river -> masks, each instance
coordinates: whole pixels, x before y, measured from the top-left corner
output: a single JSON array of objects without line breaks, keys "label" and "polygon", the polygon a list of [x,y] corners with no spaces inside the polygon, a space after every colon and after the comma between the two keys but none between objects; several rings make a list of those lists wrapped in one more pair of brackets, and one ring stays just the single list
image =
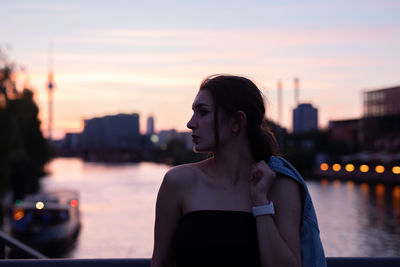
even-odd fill
[{"label": "river", "polygon": [[[167,165],[151,163],[118,164],[89,163],[75,158],[57,158],[46,166],[50,174],[41,180],[42,188],[46,190],[65,188],[75,189],[80,192],[80,204],[82,216],[82,229],[74,249],[66,256],[73,258],[151,258],[153,242],[154,210],[156,196],[163,176],[169,167]],[[400,256],[400,186],[390,187],[379,185],[375,186],[364,184],[345,183],[337,181],[332,182],[322,181],[307,181],[317,214],[325,252],[327,257],[384,256]]]}]

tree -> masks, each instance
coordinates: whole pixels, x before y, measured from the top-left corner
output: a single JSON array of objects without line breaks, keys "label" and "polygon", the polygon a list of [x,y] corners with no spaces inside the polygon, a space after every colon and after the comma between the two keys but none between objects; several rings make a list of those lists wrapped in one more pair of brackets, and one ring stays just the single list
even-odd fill
[{"label": "tree", "polygon": [[39,110],[33,99],[33,91],[26,87],[21,93],[17,90],[13,76],[13,65],[7,62],[2,55],[0,50],[0,83],[0,196],[11,189],[15,199],[21,199],[25,194],[37,192],[40,178],[44,175],[44,164],[50,160],[50,146],[44,138],[40,128],[40,121],[38,117]]}]

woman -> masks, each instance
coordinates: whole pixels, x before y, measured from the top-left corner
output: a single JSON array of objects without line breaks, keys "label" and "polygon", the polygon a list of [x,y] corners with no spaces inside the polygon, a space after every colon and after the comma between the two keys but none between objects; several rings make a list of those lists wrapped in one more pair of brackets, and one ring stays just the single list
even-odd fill
[{"label": "woman", "polygon": [[[310,203],[304,196],[310,196],[301,179],[293,178],[292,172],[279,171],[289,168],[274,157],[277,150],[276,141],[271,133],[262,129],[261,125],[265,114],[264,102],[260,91],[253,82],[243,77],[223,75],[207,77],[202,83],[192,106],[193,115],[186,127],[191,128],[195,151],[204,153],[211,152],[213,156],[200,162],[178,166],[169,170],[165,176],[158,195],[156,207],[155,234],[154,248],[151,266],[279,266],[299,267],[306,264],[311,266],[323,266],[324,260],[322,246],[318,247],[319,237],[314,229],[313,236],[308,236],[305,243],[302,233],[310,232],[304,216],[308,216]],[[309,265],[317,256],[322,264]],[[278,174],[268,166],[268,162],[272,163]],[[311,253],[303,251],[312,249]]]}]

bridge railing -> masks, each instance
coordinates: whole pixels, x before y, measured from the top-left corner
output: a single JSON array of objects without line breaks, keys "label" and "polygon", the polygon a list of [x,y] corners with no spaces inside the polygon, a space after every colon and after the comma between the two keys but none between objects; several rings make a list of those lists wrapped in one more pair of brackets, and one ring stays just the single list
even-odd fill
[{"label": "bridge railing", "polygon": [[[0,260],[0,266],[5,267],[51,267],[55,266],[60,267],[111,267],[150,267],[150,259],[30,259],[28,260]],[[328,267],[374,267],[378,266],[391,267],[400,267],[400,258],[382,258],[354,257],[346,258],[328,257],[327,259]]]},{"label": "bridge railing", "polygon": [[5,247],[7,246],[27,256],[27,257],[39,259],[46,259],[47,257],[39,252],[28,246],[16,239],[12,237],[1,231],[0,232],[0,258],[5,258]]},{"label": "bridge railing", "polygon": [[[0,260],[1,267],[51,267],[55,266],[60,267],[65,267],[69,266],[78,267],[116,267],[114,266],[123,267],[150,267],[150,259],[51,259],[29,247],[17,240],[0,231],[0,256],[5,256],[4,251],[4,246],[8,246],[26,254],[27,256],[36,259],[23,259],[19,260],[15,259]],[[400,257],[391,257],[393,258],[385,257],[379,258],[357,257],[328,257],[327,259],[328,267],[371,267],[375,266],[396,267],[400,267]]]}]

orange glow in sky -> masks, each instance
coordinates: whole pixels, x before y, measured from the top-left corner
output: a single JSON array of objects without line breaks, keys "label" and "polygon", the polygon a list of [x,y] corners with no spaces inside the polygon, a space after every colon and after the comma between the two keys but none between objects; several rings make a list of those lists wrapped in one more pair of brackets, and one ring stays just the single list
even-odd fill
[{"label": "orange glow in sky", "polygon": [[277,90],[276,85],[278,80],[282,81],[283,93],[282,120],[278,123],[291,130],[292,120],[292,111],[295,106],[294,93],[294,77],[300,78],[300,103],[313,103],[319,110],[319,127],[327,127],[329,120],[356,118],[362,116],[362,102],[361,93],[365,90],[399,85],[400,53],[400,23],[398,16],[400,5],[395,1],[370,1],[365,5],[355,0],[323,2],[308,1],[283,3],[279,2],[248,2],[241,4],[229,2],[229,12],[225,2],[193,1],[165,3],[105,1],[44,1],[35,4],[21,1],[7,1],[2,4],[1,24],[10,26],[0,28],[0,51],[17,65],[19,89],[25,84],[34,88],[43,130],[47,129],[48,112],[46,84],[48,71],[49,44],[52,44],[53,67],[55,84],[54,97],[54,137],[60,138],[67,132],[77,132],[82,130],[84,119],[121,113],[139,113],[141,131],[145,132],[147,116],[154,115],[156,131],[174,128],[180,131],[186,130],[186,123],[191,115],[191,105],[201,80],[210,74],[225,73],[245,76],[256,82],[267,99],[267,116],[274,121],[278,121]]}]

